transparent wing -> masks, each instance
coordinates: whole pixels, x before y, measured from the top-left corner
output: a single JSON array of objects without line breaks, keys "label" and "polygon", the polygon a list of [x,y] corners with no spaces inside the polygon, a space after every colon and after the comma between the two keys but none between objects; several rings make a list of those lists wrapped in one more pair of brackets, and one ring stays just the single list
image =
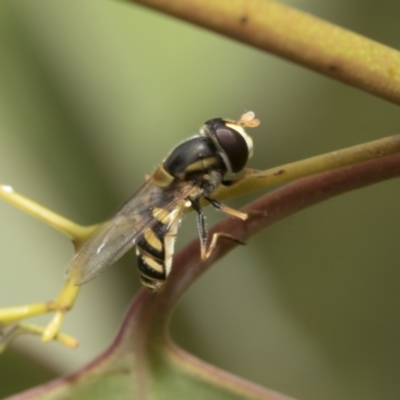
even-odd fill
[{"label": "transparent wing", "polygon": [[194,194],[198,189],[188,182],[182,182],[181,186],[172,190],[164,190],[154,185],[149,179],[122,207],[111,219],[102,224],[84,244],[78,249],[67,270],[67,275],[74,279],[75,284],[80,285],[89,281],[115,262],[140,240],[145,230],[153,227],[160,221],[169,221],[170,212],[177,207],[183,208],[185,199]]}]

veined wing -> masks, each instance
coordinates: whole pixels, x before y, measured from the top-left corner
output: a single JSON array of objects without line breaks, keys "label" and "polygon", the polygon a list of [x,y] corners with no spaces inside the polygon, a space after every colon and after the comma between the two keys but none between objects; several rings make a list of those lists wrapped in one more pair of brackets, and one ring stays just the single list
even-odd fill
[{"label": "veined wing", "polygon": [[80,285],[89,281],[115,262],[139,241],[146,229],[151,228],[161,221],[169,221],[169,213],[178,206],[183,210],[185,198],[196,194],[198,189],[189,182],[182,182],[181,187],[176,187],[170,190],[157,187],[149,179],[122,207],[111,219],[102,224],[84,244],[77,251],[67,270],[67,275],[73,277],[75,284]]}]

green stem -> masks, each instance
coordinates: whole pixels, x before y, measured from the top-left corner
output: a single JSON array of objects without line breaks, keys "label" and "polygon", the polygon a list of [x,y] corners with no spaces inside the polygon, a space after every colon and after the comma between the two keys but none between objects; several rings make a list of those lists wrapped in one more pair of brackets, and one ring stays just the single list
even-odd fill
[{"label": "green stem", "polygon": [[141,4],[216,32],[263,50],[270,52],[385,99],[400,105],[400,52],[389,47],[295,9],[267,0],[223,0],[215,1],[193,0],[131,0],[132,2]]},{"label": "green stem", "polygon": [[89,237],[95,228],[95,226],[82,226],[58,214],[22,195],[14,191],[12,187],[7,185],[0,185],[0,198],[8,202],[14,206],[31,215],[72,238],[75,244],[79,244]]},{"label": "green stem", "polygon": [[262,171],[251,172],[247,174],[233,185],[228,187],[221,187],[217,192],[215,196],[219,199],[225,199],[260,189],[290,182],[300,178],[327,171],[375,159],[400,152],[400,135],[396,135],[324,154]]}]

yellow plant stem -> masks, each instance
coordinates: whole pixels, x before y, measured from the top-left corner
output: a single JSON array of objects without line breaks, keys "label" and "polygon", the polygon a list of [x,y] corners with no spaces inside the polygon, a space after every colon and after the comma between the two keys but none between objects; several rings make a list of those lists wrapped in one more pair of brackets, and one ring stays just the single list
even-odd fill
[{"label": "yellow plant stem", "polygon": [[16,207],[42,221],[72,238],[75,244],[83,242],[89,237],[96,227],[95,225],[87,227],[78,224],[56,213],[28,198],[16,192],[11,186],[5,185],[0,185],[0,197]]},{"label": "yellow plant stem", "polygon": [[[70,348],[76,348],[79,344],[79,342],[74,338],[70,336],[60,332],[58,332],[54,337],[53,339]],[[35,334],[43,336],[44,330],[43,328],[35,325],[29,324],[23,323],[25,324],[20,324],[19,327],[23,332]]]},{"label": "yellow plant stem", "polygon": [[66,282],[62,290],[55,300],[50,302],[37,303],[28,305],[0,309],[0,326],[5,327],[24,319],[51,312],[55,313],[49,324],[44,328],[40,328],[40,333],[43,341],[47,342],[55,339],[60,341],[58,337],[60,329],[66,313],[72,308],[80,290],[80,286],[74,286],[72,276]]},{"label": "yellow plant stem", "polygon": [[37,303],[26,305],[13,307],[3,308],[0,309],[0,325],[6,326],[16,322],[17,321],[28,318],[47,313],[51,311],[49,307],[50,303],[46,303]]},{"label": "yellow plant stem", "polygon": [[279,185],[301,178],[315,174],[363,162],[400,152],[400,134],[388,137],[324,154],[299,161],[283,165],[262,171],[250,171],[232,185],[227,187],[221,186],[216,193],[217,199],[224,199],[236,196],[263,188]]},{"label": "yellow plant stem", "polygon": [[[41,336],[43,334],[44,328],[35,325],[23,323],[19,323],[10,328],[6,334],[1,338],[0,343],[0,353],[5,350],[10,343],[17,337],[22,334],[28,333],[37,335]],[[79,343],[76,339],[70,336],[63,333],[59,333],[53,338],[58,342],[72,349],[76,348]]]},{"label": "yellow plant stem", "polygon": [[50,303],[50,311],[55,311],[53,318],[43,331],[42,338],[43,341],[46,342],[53,340],[58,333],[60,329],[65,316],[65,313],[71,309],[75,302],[77,297],[80,290],[80,286],[73,285],[74,280],[71,275],[67,280],[62,290],[59,295],[54,301]]},{"label": "yellow plant stem", "polygon": [[[62,342],[70,347],[76,347],[77,343],[75,339],[68,339],[59,333],[66,312],[71,309],[79,293],[80,287],[73,284],[74,279],[71,275],[67,280],[62,290],[56,299],[52,301],[14,307],[0,309],[0,327],[4,327],[18,322],[24,319],[51,312],[55,313],[49,324],[44,328],[37,328],[33,329],[31,325],[22,324],[18,323],[18,334],[25,332],[38,334],[39,330],[43,341],[47,342],[54,339]],[[11,186],[0,185],[0,197],[29,214],[44,222],[52,227],[71,237],[76,249],[90,236],[96,227],[95,225],[87,227],[79,225],[24,196],[14,191]],[[3,347],[5,341],[10,339],[3,339],[2,344]],[[29,329],[25,328],[29,325]]]}]

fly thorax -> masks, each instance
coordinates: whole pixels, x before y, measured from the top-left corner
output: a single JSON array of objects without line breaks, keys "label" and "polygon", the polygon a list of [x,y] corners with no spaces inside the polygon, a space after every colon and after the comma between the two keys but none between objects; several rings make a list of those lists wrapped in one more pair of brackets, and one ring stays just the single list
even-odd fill
[{"label": "fly thorax", "polygon": [[176,147],[163,163],[163,168],[166,173],[180,180],[184,180],[191,179],[196,176],[200,177],[206,174],[210,171],[217,170],[223,173],[226,171],[223,161],[217,151],[212,141],[208,138],[196,136],[182,143]]},{"label": "fly thorax", "polygon": [[157,186],[161,188],[168,188],[174,182],[175,178],[169,173],[165,170],[164,165],[160,165],[155,171],[152,176],[151,178],[153,183]]}]

